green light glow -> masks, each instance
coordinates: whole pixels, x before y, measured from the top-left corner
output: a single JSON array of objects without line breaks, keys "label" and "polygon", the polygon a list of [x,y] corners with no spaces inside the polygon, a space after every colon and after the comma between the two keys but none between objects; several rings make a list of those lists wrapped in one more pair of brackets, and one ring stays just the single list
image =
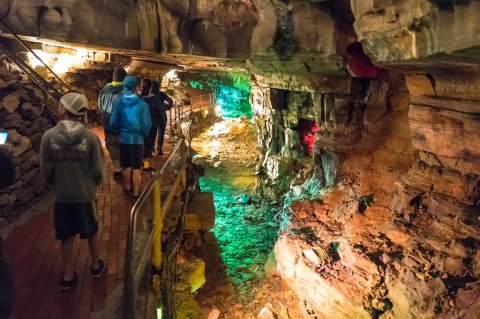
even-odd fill
[{"label": "green light glow", "polygon": [[204,74],[200,74],[201,79],[189,80],[189,85],[193,88],[215,92],[217,96],[216,104],[220,107],[222,116],[226,118],[234,118],[244,116],[248,118],[252,118],[253,114],[249,100],[251,89],[250,75],[245,73],[239,73],[229,72],[231,73]]},{"label": "green light glow", "polygon": [[242,204],[238,197],[245,192],[246,186],[255,181],[254,176],[249,177],[243,176],[236,178],[232,176],[219,176],[218,172],[207,173],[200,179],[201,191],[213,191],[216,214],[215,226],[213,232],[218,242],[221,257],[226,269],[227,276],[238,290],[240,298],[253,298],[253,289],[264,276],[264,265],[278,238],[278,223],[273,219],[280,207],[264,202],[259,198],[253,196],[251,204]]},{"label": "green light glow", "polygon": [[253,117],[253,113],[250,104],[248,100],[249,99],[250,91],[241,90],[236,87],[224,86],[222,85],[217,87],[217,97],[216,102],[218,106],[220,106],[221,111],[221,115],[225,118],[234,118],[238,117],[245,116],[249,119]]}]

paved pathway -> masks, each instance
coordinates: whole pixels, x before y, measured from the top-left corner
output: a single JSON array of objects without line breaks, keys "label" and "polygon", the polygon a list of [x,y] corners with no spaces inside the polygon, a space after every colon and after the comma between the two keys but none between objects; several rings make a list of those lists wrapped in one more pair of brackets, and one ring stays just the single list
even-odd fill
[{"label": "paved pathway", "polygon": [[[14,271],[16,296],[16,305],[13,319],[54,318],[84,319],[88,318],[91,312],[101,310],[105,304],[105,300],[124,279],[124,269],[126,241],[129,219],[129,215],[132,205],[131,200],[123,198],[123,191],[121,183],[113,181],[111,167],[107,164],[104,182],[98,190],[98,208],[100,247],[100,257],[106,260],[108,265],[106,273],[100,278],[94,279],[89,276],[90,264],[90,259],[87,241],[82,241],[77,237],[74,243],[74,250],[75,268],[79,275],[79,283],[69,291],[59,291],[62,261],[60,251],[60,242],[55,239],[53,221],[53,203],[41,203],[45,208],[39,208],[40,212],[29,219],[26,223],[13,229],[9,233],[5,239],[6,251]],[[158,168],[166,156],[156,157],[153,162],[154,166]],[[163,152],[168,151],[167,143]],[[144,173],[144,181],[148,175]]]}]

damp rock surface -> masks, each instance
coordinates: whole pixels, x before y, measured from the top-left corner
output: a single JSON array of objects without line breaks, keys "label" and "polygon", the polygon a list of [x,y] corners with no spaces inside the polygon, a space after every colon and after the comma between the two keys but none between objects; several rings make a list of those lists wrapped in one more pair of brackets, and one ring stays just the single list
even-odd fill
[{"label": "damp rock surface", "polygon": [[[434,81],[406,77],[406,83],[397,77],[385,77],[383,85],[389,82],[391,110],[378,118],[376,123],[364,122],[362,126],[362,140],[347,148],[335,145],[332,151],[339,156],[334,184],[306,197],[292,188],[289,192],[282,212],[281,235],[275,246],[275,254],[280,272],[298,296],[306,302],[304,310],[326,318],[415,318],[474,318],[479,311],[478,286],[479,281],[476,258],[480,241],[479,223],[478,180],[476,151],[468,150],[477,135],[468,133],[477,123],[475,107],[464,107],[478,102],[477,76],[469,73],[470,80],[461,103],[456,102],[454,91],[456,76],[433,75]],[[377,105],[379,99],[370,99],[366,105],[366,112]],[[407,85],[409,95],[404,99]],[[465,151],[472,155],[463,158]],[[321,136],[317,143],[325,143]],[[435,90],[435,98],[429,95]]]}]

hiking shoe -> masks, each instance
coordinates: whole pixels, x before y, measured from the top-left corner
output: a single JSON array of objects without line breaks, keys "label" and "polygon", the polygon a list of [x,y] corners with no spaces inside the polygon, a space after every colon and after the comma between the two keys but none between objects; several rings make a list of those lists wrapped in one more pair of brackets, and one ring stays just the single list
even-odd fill
[{"label": "hiking shoe", "polygon": [[60,290],[65,291],[66,291],[73,287],[78,281],[78,276],[77,272],[73,272],[73,275],[71,279],[69,280],[64,280],[62,275],[62,278],[60,282]]},{"label": "hiking shoe", "polygon": [[105,270],[107,266],[107,265],[105,261],[101,259],[99,259],[99,267],[95,269],[94,268],[90,268],[91,277],[95,278],[99,278]]},{"label": "hiking shoe", "polygon": [[124,189],[124,195],[123,193],[124,198],[131,198],[133,194],[132,189]]},{"label": "hiking shoe", "polygon": [[123,178],[123,174],[120,172],[117,171],[113,172],[113,179],[116,180],[121,180]]}]

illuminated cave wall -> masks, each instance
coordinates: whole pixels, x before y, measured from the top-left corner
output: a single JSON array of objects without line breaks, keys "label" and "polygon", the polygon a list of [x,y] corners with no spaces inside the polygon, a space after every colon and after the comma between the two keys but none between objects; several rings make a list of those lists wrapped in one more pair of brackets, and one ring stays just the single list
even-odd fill
[{"label": "illuminated cave wall", "polygon": [[236,118],[244,116],[249,119],[253,118],[253,114],[249,100],[250,91],[245,90],[234,87],[220,85],[217,87],[216,94],[216,105],[219,107],[221,116],[225,118]]},{"label": "illuminated cave wall", "polygon": [[190,87],[207,91],[214,94],[218,114],[225,118],[232,118],[245,117],[249,119],[253,118],[253,113],[249,99],[251,91],[250,76],[245,73],[207,73],[194,74],[188,73],[181,76],[188,83]]},{"label": "illuminated cave wall", "polygon": [[252,107],[258,129],[258,138],[262,156],[256,173],[264,178],[260,181],[262,191],[267,196],[274,198],[288,190],[292,184],[300,183],[296,180],[300,171],[303,181],[309,170],[318,179],[323,186],[333,186],[341,153],[346,151],[361,138],[364,121],[364,101],[369,80],[340,77],[325,77],[320,81],[312,81],[307,77],[296,79],[295,83],[282,81],[280,77],[254,77],[251,98]]},{"label": "illuminated cave wall", "polygon": [[0,62],[0,130],[6,130],[10,133],[7,142],[13,145],[12,157],[15,165],[16,173],[14,184],[7,188],[0,190],[0,226],[25,212],[25,208],[43,196],[45,189],[39,166],[39,153],[41,138],[45,131],[52,127],[51,118],[47,106],[52,106],[42,91],[30,82],[16,70],[10,69],[8,64]]}]

